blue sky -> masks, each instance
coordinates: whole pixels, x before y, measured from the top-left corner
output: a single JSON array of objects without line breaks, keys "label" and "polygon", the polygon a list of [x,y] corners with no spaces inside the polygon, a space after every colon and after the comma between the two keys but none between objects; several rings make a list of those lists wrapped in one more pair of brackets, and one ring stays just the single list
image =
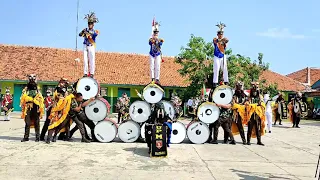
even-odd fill
[{"label": "blue sky", "polygon": [[[80,1],[79,18],[79,30],[87,26],[82,17],[91,10],[95,11],[100,22],[94,27],[101,31],[97,43],[97,49],[102,51],[147,54],[149,49],[147,42],[151,32],[151,24],[154,14],[157,20],[161,21],[160,36],[166,40],[162,50],[164,55],[173,56],[178,54],[181,46],[187,43],[191,34],[202,37],[209,42],[217,34],[215,24],[220,21],[224,22],[227,26],[224,35],[230,39],[229,46],[235,52],[256,59],[259,52],[264,53],[264,61],[269,62],[271,70],[282,74],[286,74],[307,67],[320,67],[320,61],[316,53],[320,46],[320,15],[319,10],[320,0],[309,0],[305,2],[288,0],[270,0],[266,1],[250,0],[227,0],[223,1],[211,0],[161,0],[157,1],[137,0],[119,0],[115,1],[101,0]],[[35,0],[9,0],[2,2],[2,27],[0,31],[0,43],[65,48],[75,49],[76,23],[76,0],[57,0],[53,1]],[[78,47],[81,48],[82,39],[78,38]]]}]

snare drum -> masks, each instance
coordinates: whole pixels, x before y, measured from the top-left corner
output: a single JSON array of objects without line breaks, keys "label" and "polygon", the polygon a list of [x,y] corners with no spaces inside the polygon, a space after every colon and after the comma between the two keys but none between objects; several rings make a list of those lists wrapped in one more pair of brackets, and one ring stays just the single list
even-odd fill
[{"label": "snare drum", "polygon": [[231,103],[233,96],[233,92],[231,87],[226,85],[220,85],[222,86],[218,86],[213,93],[212,98],[214,103],[219,104],[226,105]]},{"label": "snare drum", "polygon": [[139,137],[141,133],[140,127],[138,123],[134,121],[130,120],[129,120],[121,123],[118,129],[118,135],[121,140],[122,141],[127,143],[131,143],[136,141]]},{"label": "snare drum", "polygon": [[172,124],[171,139],[170,138],[171,143],[175,144],[179,144],[179,143],[183,142],[183,141],[186,137],[187,131],[185,125],[183,123],[176,121],[178,122],[173,122]]},{"label": "snare drum", "polygon": [[143,97],[146,102],[147,100],[147,102],[152,104],[157,103],[163,98],[164,94],[164,93],[163,89],[159,86],[155,84],[152,84],[152,83],[148,85],[143,89]]},{"label": "snare drum", "polygon": [[189,124],[187,130],[187,135],[190,141],[195,144],[201,144],[205,143],[208,139],[210,135],[210,131],[208,125],[202,122],[200,122],[194,121]]},{"label": "snare drum", "polygon": [[166,112],[170,118],[172,120],[173,120],[175,115],[175,111],[174,107],[172,103],[168,101],[163,100],[161,101],[164,105],[164,107]]},{"label": "snare drum", "polygon": [[209,124],[213,123],[217,120],[218,120],[220,114],[220,110],[214,103],[210,102],[204,102],[198,107],[197,116],[202,122]]},{"label": "snare drum", "polygon": [[98,82],[94,79],[90,77],[83,77],[77,82],[76,87],[77,92],[81,93],[83,97],[85,100],[89,99],[98,95],[99,91],[99,86]]},{"label": "snare drum", "polygon": [[116,124],[114,122],[110,121],[106,120],[108,121],[101,121],[97,123],[94,129],[94,133],[96,138],[99,142],[104,142],[102,143],[110,142],[114,140],[116,136],[118,131],[117,128]]},{"label": "snare drum", "polygon": [[129,112],[131,119],[139,123],[142,123],[148,120],[148,119],[151,114],[151,108],[149,104],[147,102],[143,101],[136,101],[130,105]]},{"label": "snare drum", "polygon": [[85,107],[85,113],[89,120],[90,119],[91,121],[98,122],[103,120],[107,117],[108,113],[109,109],[108,111],[107,101],[105,99],[101,98],[98,98],[96,99],[90,103]]}]

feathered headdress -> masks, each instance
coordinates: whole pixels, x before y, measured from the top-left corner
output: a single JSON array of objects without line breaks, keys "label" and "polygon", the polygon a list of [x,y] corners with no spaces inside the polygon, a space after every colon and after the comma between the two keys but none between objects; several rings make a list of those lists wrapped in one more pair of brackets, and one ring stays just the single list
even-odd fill
[{"label": "feathered headdress", "polygon": [[219,22],[216,26],[220,29],[216,32],[223,34],[224,30],[223,29],[227,26],[225,24],[220,22],[220,24]]},{"label": "feathered headdress", "polygon": [[87,19],[88,23],[98,23],[99,21],[94,12],[89,12],[89,14],[86,14],[84,19]]},{"label": "feathered headdress", "polygon": [[152,33],[157,32],[159,32],[159,29],[160,23],[155,20],[155,16],[153,19],[152,26]]},{"label": "feathered headdress", "polygon": [[6,93],[10,92],[11,87],[6,87]]}]

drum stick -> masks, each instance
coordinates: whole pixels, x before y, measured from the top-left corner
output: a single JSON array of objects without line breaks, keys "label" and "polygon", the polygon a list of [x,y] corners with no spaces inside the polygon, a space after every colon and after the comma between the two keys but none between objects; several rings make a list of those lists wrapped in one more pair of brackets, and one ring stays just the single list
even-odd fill
[{"label": "drum stick", "polygon": [[[316,171],[315,175],[315,179],[318,172],[319,165],[320,159],[320,152],[319,155]],[[320,174],[319,172],[319,176],[318,180],[320,179]],[[320,146],[320,145],[319,144],[319,146]]]}]

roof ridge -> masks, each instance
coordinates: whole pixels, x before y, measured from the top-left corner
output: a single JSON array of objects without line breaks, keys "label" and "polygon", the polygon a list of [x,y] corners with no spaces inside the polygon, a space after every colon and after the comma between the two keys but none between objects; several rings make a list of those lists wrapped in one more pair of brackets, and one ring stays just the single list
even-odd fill
[{"label": "roof ridge", "polygon": [[[48,49],[59,50],[63,50],[76,51],[75,49],[67,48],[63,48],[51,47],[41,46],[25,45],[8,44],[0,44],[0,48],[1,46],[8,47],[13,47],[30,48],[35,48]],[[107,51],[99,50],[95,52],[97,53],[110,54],[128,55],[143,56],[149,56],[148,54],[144,54],[131,52],[117,52]],[[169,58],[173,58],[176,56],[163,56],[161,57]],[[83,52],[83,50],[81,48],[80,50],[76,50],[79,52]]]}]

